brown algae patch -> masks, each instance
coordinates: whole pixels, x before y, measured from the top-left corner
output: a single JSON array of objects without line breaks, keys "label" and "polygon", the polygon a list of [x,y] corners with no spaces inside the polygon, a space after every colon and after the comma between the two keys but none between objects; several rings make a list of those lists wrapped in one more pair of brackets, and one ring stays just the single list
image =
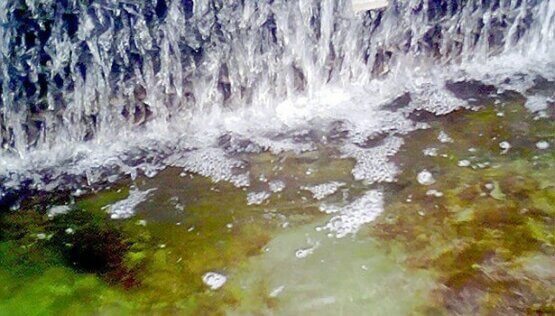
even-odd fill
[{"label": "brown algae patch", "polygon": [[[406,146],[397,157],[403,171],[394,189],[389,193],[385,211],[369,231],[371,235],[383,240],[389,245],[403,246],[408,252],[407,264],[411,267],[436,271],[442,287],[433,292],[425,310],[460,314],[493,313],[550,313],[554,312],[555,264],[555,155],[553,151],[539,149],[534,145],[540,138],[552,142],[555,123],[547,119],[534,120],[518,103],[503,107],[504,116],[496,115],[499,109],[489,108],[474,112],[454,113],[433,124],[433,128],[410,135]],[[430,185],[422,185],[417,182],[417,173],[425,169],[432,173],[436,181]],[[439,131],[445,131],[454,141],[441,143],[436,138]],[[436,148],[435,155],[424,156],[422,148]],[[512,148],[504,150],[498,144],[503,141],[510,143]]]}]

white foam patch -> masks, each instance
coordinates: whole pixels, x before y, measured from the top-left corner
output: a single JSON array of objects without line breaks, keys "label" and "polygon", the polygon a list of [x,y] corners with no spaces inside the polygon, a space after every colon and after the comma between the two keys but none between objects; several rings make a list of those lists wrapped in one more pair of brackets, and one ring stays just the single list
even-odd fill
[{"label": "white foam patch", "polygon": [[365,193],[365,194],[339,210],[339,214],[332,217],[323,227],[338,238],[342,238],[350,234],[354,234],[359,230],[361,226],[372,221],[383,212],[383,193],[376,190],[370,191]]},{"label": "white foam patch", "polygon": [[469,106],[467,102],[456,97],[449,91],[444,88],[444,82],[429,82],[425,81],[418,83],[418,86],[414,87],[414,99],[411,106],[406,111],[423,110],[439,115],[444,115],[461,108],[468,108]]},{"label": "white foam patch", "polygon": [[443,192],[433,189],[431,189],[427,191],[426,194],[428,196],[438,197],[442,197],[444,195]]},{"label": "white foam patch", "polygon": [[300,143],[296,142],[291,139],[274,139],[266,137],[254,135],[251,135],[251,140],[262,148],[262,149],[267,150],[276,155],[288,151],[293,152],[298,154],[309,151],[315,150],[316,146],[312,143]]},{"label": "white foam patch", "polygon": [[274,193],[278,193],[283,191],[285,189],[286,185],[284,181],[280,180],[273,180],[268,183],[270,191]]},{"label": "white foam patch", "polygon": [[372,148],[362,148],[352,144],[343,145],[342,151],[344,155],[343,157],[346,158],[350,157],[356,159],[356,164],[352,171],[353,176],[357,180],[365,180],[371,183],[380,182],[392,182],[399,171],[398,167],[393,163],[389,161],[389,157],[395,155],[404,143],[403,139],[399,137],[387,137],[383,144]]},{"label": "white foam patch", "polygon": [[320,203],[319,210],[322,212],[328,214],[338,213],[341,211],[341,207],[337,205],[333,204],[322,203],[321,205]]},{"label": "white foam patch", "polygon": [[305,258],[313,254],[316,249],[320,246],[320,242],[319,241],[315,241],[309,238],[308,237],[307,242],[310,246],[301,248],[296,250],[295,253],[295,257],[301,259]]},{"label": "white foam patch", "polygon": [[270,198],[271,194],[267,192],[263,191],[259,192],[249,192],[247,195],[247,204],[250,205],[259,205],[261,204],[269,198]]},{"label": "white foam patch", "polygon": [[151,192],[157,190],[154,188],[142,191],[136,188],[132,188],[129,192],[129,196],[125,199],[104,207],[105,210],[110,214],[112,219],[124,219],[129,218],[135,215],[135,210],[136,206],[143,202],[147,199]]},{"label": "white foam patch", "polygon": [[52,218],[56,216],[68,213],[71,209],[71,207],[67,205],[56,205],[58,206],[54,206],[48,209],[47,213],[47,217]]},{"label": "white foam patch", "polygon": [[453,140],[446,132],[442,131],[440,131],[437,138],[441,143],[452,143],[453,141]]},{"label": "white foam patch", "polygon": [[309,247],[311,248],[303,248],[296,250],[295,255],[296,257],[300,259],[305,258],[312,254],[314,254],[313,253],[315,249],[314,247]]},{"label": "white foam patch", "polygon": [[215,182],[224,181],[228,181],[239,187],[248,186],[250,182],[248,174],[244,173],[240,174],[235,174],[234,169],[243,167],[244,163],[238,159],[228,158],[224,150],[219,148],[204,148],[185,153],[179,161],[173,164],[182,167],[187,171],[197,173],[204,176],[209,177]]},{"label": "white foam patch", "polygon": [[540,95],[534,95],[527,97],[526,101],[525,106],[529,111],[533,113],[542,112],[548,109],[548,103],[553,102],[555,102],[553,99],[546,96]]},{"label": "white foam patch", "polygon": [[317,185],[311,186],[305,186],[301,187],[301,189],[306,190],[312,193],[314,198],[318,200],[320,200],[328,196],[333,194],[338,191],[338,189],[346,185],[346,184],[342,182],[333,181],[331,182],[325,183]]},{"label": "white foam patch", "polygon": [[422,151],[425,156],[435,157],[438,156],[438,149],[434,147],[428,147],[430,148],[426,148]]}]

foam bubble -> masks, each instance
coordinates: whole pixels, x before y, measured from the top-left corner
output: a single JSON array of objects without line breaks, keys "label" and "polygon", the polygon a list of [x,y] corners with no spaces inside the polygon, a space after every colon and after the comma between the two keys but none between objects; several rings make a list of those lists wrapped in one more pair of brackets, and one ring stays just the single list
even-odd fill
[{"label": "foam bubble", "polygon": [[499,143],[499,147],[502,149],[504,153],[508,151],[512,146],[511,145],[508,141],[503,141]]},{"label": "foam bubble", "polygon": [[540,141],[536,143],[536,147],[541,150],[544,150],[549,148],[550,146],[549,142],[545,141]]},{"label": "foam bubble", "polygon": [[208,286],[211,290],[216,290],[220,288],[227,282],[227,278],[225,275],[214,272],[207,272],[202,276],[202,280],[204,284]]},{"label": "foam bubble", "polygon": [[418,173],[417,178],[418,183],[419,183],[422,185],[431,185],[435,183],[435,179],[433,177],[432,173],[425,169]]},{"label": "foam bubble", "polygon": [[444,195],[443,192],[433,189],[429,190],[426,193],[427,196],[440,197],[442,197]]},{"label": "foam bubble", "polygon": [[471,165],[471,162],[468,160],[465,159],[463,160],[458,161],[457,165],[461,167],[467,167]]}]

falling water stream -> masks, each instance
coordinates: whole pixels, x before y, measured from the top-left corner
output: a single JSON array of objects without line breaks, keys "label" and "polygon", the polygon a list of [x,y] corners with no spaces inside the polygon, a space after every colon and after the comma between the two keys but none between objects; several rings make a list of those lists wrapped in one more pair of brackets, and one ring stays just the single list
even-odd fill
[{"label": "falling water stream", "polygon": [[[395,1],[385,10],[354,14],[348,1],[232,1],[160,1],[150,5],[131,2],[25,1],[5,1],[2,5],[2,96],[0,123],[0,137],[3,146],[0,174],[7,187],[16,187],[27,180],[36,188],[57,188],[69,178],[85,174],[89,185],[104,177],[100,170],[132,174],[141,169],[154,169],[173,163],[167,160],[168,155],[193,149],[215,148],[222,137],[249,141],[255,147],[277,151],[287,149],[305,150],[306,146],[296,144],[290,135],[306,129],[321,129],[335,122],[344,122],[355,145],[376,134],[403,134],[420,127],[406,117],[410,112],[421,109],[442,115],[469,103],[448,89],[456,89],[456,83],[477,80],[502,90],[528,91],[537,77],[553,79],[554,2],[550,1],[460,1]],[[394,113],[383,106],[396,100],[407,103],[404,108]],[[549,102],[549,96],[531,95],[540,104]]]},{"label": "falling water stream", "polygon": [[[9,0],[0,2],[0,229],[0,282],[0,312],[91,314],[135,313],[274,314],[453,314],[553,312],[554,269],[555,167],[555,0],[390,1],[385,8],[354,13],[351,0],[163,0],[151,1]],[[43,295],[38,305],[20,308]]]}]

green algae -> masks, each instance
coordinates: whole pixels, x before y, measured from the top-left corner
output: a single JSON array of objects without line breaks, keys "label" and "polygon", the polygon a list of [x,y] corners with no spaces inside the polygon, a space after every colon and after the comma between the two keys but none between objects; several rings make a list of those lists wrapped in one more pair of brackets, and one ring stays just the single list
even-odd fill
[{"label": "green algae", "polygon": [[87,195],[78,199],[76,206],[81,209],[93,212],[100,212],[106,206],[114,203],[125,198],[129,196],[129,187],[121,184],[115,188],[104,190],[100,192],[94,192]]},{"label": "green algae", "polygon": [[[67,224],[62,221],[51,221],[45,214],[41,214],[36,211],[20,211],[2,215],[0,222],[2,230],[2,237],[0,243],[0,307],[0,315],[15,315],[80,314],[90,314],[112,305],[120,305],[123,301],[123,293],[116,288],[111,288],[100,273],[82,273],[75,271],[84,268],[77,262],[69,262],[71,251],[74,245],[59,241],[60,236],[66,235]],[[72,220],[72,226],[76,227],[80,224]],[[102,247],[110,245],[98,245]],[[88,302],[83,304],[78,302]]]},{"label": "green algae", "polygon": [[[228,183],[215,183],[204,177],[189,175],[181,176],[181,170],[170,168],[152,179],[140,178],[133,184],[140,190],[157,189],[151,197],[136,208],[137,215],[131,219],[111,220],[106,212],[108,206],[129,196],[129,186],[127,182],[77,198],[67,214],[48,217],[44,207],[1,214],[0,223],[2,227],[0,260],[3,270],[1,277],[4,284],[0,299],[3,303],[1,310],[16,314],[115,314],[128,313],[171,314],[220,314],[238,304],[245,296],[242,289],[230,286],[218,291],[210,291],[202,281],[203,273],[215,271],[226,275],[253,256],[257,256],[280,228],[306,224],[321,215],[314,200],[298,197],[297,188],[293,186],[273,195],[261,205],[247,205],[247,192]],[[331,168],[317,159],[297,160],[285,152],[279,157],[254,159],[252,164],[253,176],[257,180],[264,171],[270,179],[283,179],[289,184],[307,175],[306,170],[312,169],[316,175],[323,170],[329,174],[347,174],[350,163],[334,162]],[[283,162],[283,168],[273,170],[266,165],[277,160]],[[44,293],[41,304],[32,305],[28,302],[39,297],[39,292]],[[43,204],[52,204],[60,198],[54,196],[52,201]],[[25,310],[19,307],[26,303]]]},{"label": "green algae", "polygon": [[[552,151],[538,150],[534,143],[555,131],[555,124],[549,120],[534,120],[518,103],[504,108],[506,114],[502,117],[496,115],[498,109],[489,108],[478,111],[454,114],[456,118],[446,119],[437,123],[430,129],[413,136],[399,157],[404,169],[398,180],[403,189],[391,192],[384,215],[368,230],[369,234],[382,240],[388,245],[403,246],[410,254],[405,262],[411,267],[436,271],[442,288],[433,292],[426,305],[442,313],[472,314],[505,313],[548,313],[553,311],[553,297],[549,294],[555,285],[552,271],[549,277],[539,276],[537,270],[529,269],[523,272],[523,263],[534,258],[542,258],[541,264],[534,268],[549,270],[553,265],[555,225],[553,191],[555,187],[555,158]],[[416,182],[416,173],[425,168],[431,170],[437,182],[430,186],[422,186]],[[422,149],[431,146],[438,148],[439,155],[421,160],[413,159]],[[439,130],[443,130],[453,139],[453,143],[439,143],[435,138]],[[505,153],[499,146],[500,141],[509,141],[513,146]],[[462,159],[470,160],[469,166],[457,164]],[[442,193],[439,197],[428,194],[432,189]]]}]

